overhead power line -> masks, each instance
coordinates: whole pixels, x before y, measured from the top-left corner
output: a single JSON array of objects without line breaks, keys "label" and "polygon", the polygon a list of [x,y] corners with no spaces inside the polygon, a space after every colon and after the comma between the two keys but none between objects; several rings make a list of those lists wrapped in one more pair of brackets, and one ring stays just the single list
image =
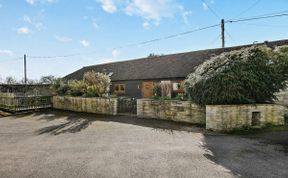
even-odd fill
[{"label": "overhead power line", "polygon": [[[162,37],[136,43],[120,46],[111,49],[121,49],[134,46],[139,46],[148,44],[160,41],[169,39],[183,36],[191,34],[197,32],[213,28],[218,27],[221,25],[220,23],[218,24],[216,24],[199,28],[187,31]],[[283,11],[266,14],[259,15],[250,17],[235,19],[233,19],[225,21],[225,23],[234,23],[248,21],[263,19],[273,18],[285,16],[288,16],[288,10],[284,11]],[[79,53],[63,55],[53,56],[32,56],[28,55],[27,57],[35,59],[48,59],[65,58],[79,56],[88,54],[97,53],[94,51],[90,51],[92,52],[83,53]],[[232,38],[230,34],[227,35],[231,37],[229,38]]]},{"label": "overhead power line", "polygon": [[221,19],[219,15],[217,14],[219,13],[215,13],[217,12],[213,10],[211,6],[210,8],[210,5],[204,0],[202,0],[202,2],[213,14],[213,15],[219,19]]},{"label": "overhead power line", "polygon": [[280,14],[271,15],[263,16],[254,17],[246,18],[237,19],[233,20],[228,20],[224,22],[228,23],[233,23],[247,21],[257,20],[262,19],[273,18],[277,17],[288,16],[288,13],[284,13]]},{"label": "overhead power line", "polygon": [[253,8],[260,3],[261,0],[256,0],[253,4],[246,9],[244,10],[234,17],[235,18],[237,18],[249,11]]},{"label": "overhead power line", "polygon": [[285,11],[280,11],[276,12],[268,13],[263,14],[254,16],[250,16],[250,18],[258,17],[265,16],[274,15],[279,14],[288,13],[288,10],[283,10]]},{"label": "overhead power line", "polygon": [[256,23],[258,24],[252,23],[245,23],[241,22],[241,24],[251,26],[258,26],[259,28],[259,26],[263,27],[274,28],[288,28],[288,25],[276,25],[264,24],[260,24]]},{"label": "overhead power line", "polygon": [[[280,11],[271,13],[267,13],[259,15],[249,16],[251,17],[245,17],[248,18],[256,18],[266,16],[271,16],[280,14],[284,14],[288,13],[288,10],[283,10],[285,11]],[[246,18],[244,17],[242,18],[233,18],[228,20],[234,20]]]},{"label": "overhead power line", "polygon": [[33,56],[27,55],[27,57],[34,59],[44,59],[59,58],[64,58],[77,56],[82,54],[67,54],[69,55],[65,55],[53,56]]},{"label": "overhead power line", "polygon": [[[187,31],[162,37],[153,39],[152,40],[142,41],[142,42],[125,45],[114,48],[112,49],[122,49],[127,47],[138,46],[144,45],[155,42],[169,39],[177,37],[179,37],[193,33],[200,31],[201,31],[212,28],[219,26],[221,25],[219,24],[216,24],[212,25],[199,28],[192,30]],[[33,56],[27,55],[27,57],[35,59],[43,59],[62,58],[73,57],[87,54],[96,53],[94,52],[87,52],[89,53],[84,53],[70,54],[66,55],[52,56]]]},{"label": "overhead power line", "polygon": [[166,36],[145,41],[138,43],[136,43],[128,45],[117,47],[115,48],[118,49],[119,49],[127,47],[143,45],[150,43],[159,41],[173,38],[182,36],[190,34],[196,32],[201,31],[212,28],[219,26],[221,25],[219,24],[213,24],[215,25],[211,25],[209,26],[203,27],[188,31],[179,33]]},{"label": "overhead power line", "polygon": [[221,34],[219,34],[215,39],[214,38],[212,42],[211,40],[211,45],[214,45],[220,38],[221,40]]}]

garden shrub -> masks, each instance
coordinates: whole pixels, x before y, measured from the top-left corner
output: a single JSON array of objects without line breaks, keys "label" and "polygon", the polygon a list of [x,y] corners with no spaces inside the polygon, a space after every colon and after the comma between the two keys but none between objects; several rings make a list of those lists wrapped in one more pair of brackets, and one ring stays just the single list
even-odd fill
[{"label": "garden shrub", "polygon": [[86,93],[87,87],[87,85],[83,82],[85,81],[77,80],[70,80],[69,82],[68,80],[69,91],[70,93],[69,94],[73,96],[82,96]]},{"label": "garden shrub", "polygon": [[212,104],[237,104],[260,103],[271,103],[276,98],[275,93],[282,89],[287,85],[288,73],[288,47],[279,47],[275,49],[272,49],[265,46],[252,46],[254,47],[245,48],[240,50],[223,53],[205,62],[196,69],[194,73],[190,74],[185,81],[186,91],[193,101],[201,105]]},{"label": "garden shrub", "polygon": [[185,98],[185,97],[184,93],[178,93],[175,98],[177,100],[184,100]]},{"label": "garden shrub", "polygon": [[153,93],[153,97],[155,97],[155,99],[162,96],[160,83],[156,83],[154,84]]},{"label": "garden shrub", "polygon": [[111,83],[110,77],[106,75],[101,73],[96,73],[96,72],[92,70],[93,71],[86,72],[83,77],[83,80],[84,82],[87,86],[87,92],[89,89],[89,93],[86,93],[89,95],[93,93],[95,93],[95,96],[99,96],[99,97],[109,92],[109,88]]},{"label": "garden shrub", "polygon": [[86,97],[101,97],[108,93],[111,79],[106,75],[101,73],[97,73],[93,71],[88,71],[90,72],[86,72],[83,76],[83,80],[71,80],[67,81],[63,79],[59,79],[55,80],[52,86],[52,87],[56,92],[59,95],[83,96]]},{"label": "garden shrub", "polygon": [[65,80],[58,78],[60,79],[56,79],[53,84],[51,88],[57,93],[55,94],[62,95],[66,95],[67,93],[70,89],[68,85],[68,82]]}]

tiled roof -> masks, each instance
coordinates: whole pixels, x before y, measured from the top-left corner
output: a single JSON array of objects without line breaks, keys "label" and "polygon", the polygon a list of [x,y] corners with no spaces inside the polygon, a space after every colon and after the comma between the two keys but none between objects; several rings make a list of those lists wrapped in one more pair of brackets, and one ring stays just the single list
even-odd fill
[{"label": "tiled roof", "polygon": [[[113,81],[136,80],[155,79],[183,78],[187,77],[187,75],[194,71],[197,66],[201,64],[212,56],[221,54],[221,53],[239,49],[253,45],[251,44],[249,45],[237,46],[233,47],[225,48],[210,49],[190,52],[181,53],[166,55],[155,57],[150,57],[132,60],[103,64],[95,65],[84,67],[70,74],[65,77],[67,79],[82,79],[84,73],[88,71],[93,70],[97,72],[104,72],[108,73],[113,72],[111,79]],[[284,45],[288,45],[288,40],[278,40],[280,41],[265,42],[268,46],[272,47]]]}]

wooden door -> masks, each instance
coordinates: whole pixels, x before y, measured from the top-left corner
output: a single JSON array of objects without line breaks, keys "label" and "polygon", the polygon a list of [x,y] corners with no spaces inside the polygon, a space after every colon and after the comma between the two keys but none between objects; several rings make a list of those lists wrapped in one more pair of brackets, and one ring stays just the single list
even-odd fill
[{"label": "wooden door", "polygon": [[154,82],[152,81],[143,81],[141,87],[142,94],[142,98],[151,98],[153,96],[153,92]]}]

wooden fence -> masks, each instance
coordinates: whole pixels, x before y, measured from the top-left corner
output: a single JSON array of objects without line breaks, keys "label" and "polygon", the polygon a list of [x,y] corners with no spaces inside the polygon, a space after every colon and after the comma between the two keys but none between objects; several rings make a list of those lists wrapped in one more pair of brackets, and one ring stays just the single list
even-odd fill
[{"label": "wooden fence", "polygon": [[12,112],[22,111],[29,110],[39,109],[44,108],[48,108],[52,107],[52,96],[31,95],[11,93],[0,93],[0,109]]}]

